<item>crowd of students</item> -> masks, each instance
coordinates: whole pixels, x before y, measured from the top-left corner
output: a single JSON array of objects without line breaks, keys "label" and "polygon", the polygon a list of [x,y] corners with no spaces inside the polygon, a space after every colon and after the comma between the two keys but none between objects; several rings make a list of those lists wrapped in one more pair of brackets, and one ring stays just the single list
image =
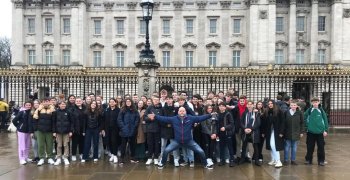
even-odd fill
[{"label": "crowd of students", "polygon": [[[170,94],[164,90],[159,93],[155,93],[150,97],[134,95],[127,95],[109,99],[105,102],[102,97],[91,94],[83,98],[70,95],[66,100],[62,95],[59,99],[49,98],[25,102],[21,110],[13,120],[13,124],[17,127],[19,163],[24,165],[30,162],[36,162],[39,167],[46,162],[53,165],[68,164],[72,161],[79,161],[83,163],[90,160],[96,162],[100,159],[107,159],[112,163],[136,163],[143,162],[147,165],[155,164],[162,170],[167,161],[171,161],[175,167],[186,166],[194,167],[194,162],[199,161],[205,168],[212,169],[214,164],[221,166],[227,164],[231,167],[252,161],[257,166],[262,166],[265,158],[262,153],[264,145],[270,153],[271,159],[267,164],[279,168],[288,164],[297,165],[296,154],[299,141],[306,133],[307,152],[305,158],[305,164],[313,164],[313,152],[317,142],[317,160],[320,167],[325,165],[324,137],[327,136],[328,126],[327,115],[319,105],[320,100],[316,97],[311,99],[311,107],[307,107],[306,102],[292,99],[287,96],[278,96],[276,100],[265,98],[264,101],[253,102],[243,95],[239,96],[231,89],[225,93],[221,91],[219,93],[209,92],[205,98],[197,94],[189,99],[186,92],[174,92]],[[31,149],[35,158],[29,159]],[[280,154],[284,150],[283,163]],[[109,158],[101,158],[103,154]],[[250,143],[253,148],[248,148]]]}]

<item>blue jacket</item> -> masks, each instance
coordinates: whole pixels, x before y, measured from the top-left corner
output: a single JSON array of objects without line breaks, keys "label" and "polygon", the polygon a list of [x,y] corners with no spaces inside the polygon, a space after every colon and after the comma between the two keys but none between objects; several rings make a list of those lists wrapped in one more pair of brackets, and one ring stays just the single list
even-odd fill
[{"label": "blue jacket", "polygon": [[168,117],[156,115],[155,118],[155,120],[166,123],[171,123],[174,130],[174,134],[175,138],[174,139],[179,143],[183,143],[181,144],[187,143],[191,140],[193,140],[192,134],[191,131],[194,123],[198,123],[202,121],[204,121],[210,118],[211,118],[211,114],[206,114],[208,115],[196,116],[185,116],[183,119],[178,116]]},{"label": "blue jacket", "polygon": [[138,124],[140,120],[140,116],[138,111],[133,111],[129,109],[124,110],[126,111],[121,110],[118,116],[118,125],[120,129],[119,133],[121,137],[131,137],[136,135],[137,129]]}]

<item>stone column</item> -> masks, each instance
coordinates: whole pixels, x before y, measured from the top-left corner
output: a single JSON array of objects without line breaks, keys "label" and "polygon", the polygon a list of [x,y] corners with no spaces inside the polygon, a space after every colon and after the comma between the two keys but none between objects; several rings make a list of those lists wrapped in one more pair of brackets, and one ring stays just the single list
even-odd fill
[{"label": "stone column", "polygon": [[288,48],[289,46],[288,58],[288,62],[291,63],[295,63],[296,61],[296,0],[290,0],[290,4],[289,19],[289,34],[288,32],[289,37],[289,41]]},{"label": "stone column", "polygon": [[269,0],[268,13],[268,31],[267,48],[268,46],[267,53],[268,51],[267,58],[268,64],[274,64],[275,60],[276,38],[276,1],[274,0]]},{"label": "stone column", "polygon": [[144,95],[148,97],[151,97],[152,93],[156,91],[156,80],[157,82],[156,73],[157,68],[161,65],[159,63],[155,63],[149,62],[151,63],[140,62],[135,63],[135,65],[138,69],[138,95],[140,96]]},{"label": "stone column", "polygon": [[82,65],[83,65],[83,62],[79,62],[79,56],[78,52],[79,46],[79,38],[78,40],[79,32],[79,10],[77,5],[73,5],[71,9],[71,62],[76,62]]},{"label": "stone column", "polygon": [[112,2],[106,2],[105,1],[104,6],[106,10],[105,15],[105,26],[104,30],[105,30],[103,35],[105,42],[105,48],[106,46],[104,53],[105,51],[104,65],[107,66],[113,66],[113,64],[116,64],[113,54],[112,42],[113,38],[113,27],[114,29],[113,22],[113,18],[112,9],[114,5],[114,3]]},{"label": "stone column", "polygon": [[81,64],[86,65],[88,60],[89,49],[89,40],[88,42],[89,33],[88,35],[89,29],[88,30],[89,26],[88,27],[89,22],[87,19],[88,16],[87,15],[86,4],[83,2],[82,1],[79,5],[78,14],[78,38],[78,60],[79,64]]},{"label": "stone column", "polygon": [[341,0],[334,0],[332,7],[331,13],[332,17],[331,28],[332,29],[331,34],[331,62],[334,63],[341,63],[343,59],[343,33],[343,13],[342,15],[343,9],[343,5]]},{"label": "stone column", "polygon": [[318,61],[318,0],[312,0],[311,20],[311,29],[310,34],[311,32],[310,50],[310,63],[317,63]]},{"label": "stone column", "polygon": [[54,46],[53,53],[53,64],[56,64],[63,65],[63,61],[62,60],[63,54],[61,50],[61,31],[62,27],[60,9],[60,4],[56,3],[52,5],[54,5],[54,9],[53,26],[53,42]]},{"label": "stone column", "polygon": [[12,30],[13,28],[12,35],[12,44],[13,44],[11,48],[13,53],[12,54],[12,65],[21,64],[27,64],[26,59],[27,59],[24,55],[24,46],[23,42],[24,38],[23,34],[25,30],[23,26],[23,22],[24,18],[23,13],[23,4],[20,2],[15,1],[13,2],[12,15]]},{"label": "stone column", "polygon": [[342,62],[340,62],[344,65],[350,65],[350,53],[349,49],[350,45],[350,36],[349,32],[350,26],[350,8],[348,5],[348,7],[343,9],[343,30],[344,34],[343,39],[343,53]]},{"label": "stone column", "polygon": [[248,18],[249,24],[249,63],[255,64],[258,63],[258,35],[259,19],[258,2],[253,0],[250,1],[249,14],[249,20]]}]

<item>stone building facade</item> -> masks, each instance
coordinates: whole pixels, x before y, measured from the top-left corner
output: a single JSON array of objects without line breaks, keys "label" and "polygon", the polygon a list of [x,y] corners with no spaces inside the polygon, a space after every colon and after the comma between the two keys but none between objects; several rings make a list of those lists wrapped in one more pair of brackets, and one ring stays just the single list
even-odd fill
[{"label": "stone building facade", "polygon": [[[350,61],[350,0],[184,0],[180,1],[164,0],[155,1],[153,18],[150,24],[150,37],[151,47],[155,52],[156,58],[162,67],[241,67],[274,64],[288,64],[331,63],[349,65]],[[81,65],[85,67],[134,67],[134,62],[138,62],[139,52],[144,46],[145,36],[145,24],[142,20],[142,14],[139,0],[13,0],[13,65],[44,64],[73,65]]]}]

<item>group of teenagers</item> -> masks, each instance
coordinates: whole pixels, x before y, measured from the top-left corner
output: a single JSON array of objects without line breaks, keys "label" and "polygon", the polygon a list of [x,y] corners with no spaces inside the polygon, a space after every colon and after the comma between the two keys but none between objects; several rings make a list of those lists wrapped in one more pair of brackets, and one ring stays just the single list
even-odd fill
[{"label": "group of teenagers", "polygon": [[[313,152],[317,143],[317,164],[324,167],[325,163],[324,137],[327,136],[328,122],[326,113],[320,106],[320,101],[317,97],[311,98],[311,107],[306,107],[306,103],[302,100],[294,100],[287,96],[283,97],[279,95],[276,100],[266,98],[262,101],[254,102],[230,89],[225,93],[221,91],[219,93],[209,92],[205,99],[198,94],[189,99],[186,92],[175,92],[171,94],[164,90],[158,93],[153,93],[151,97],[132,95],[126,95],[108,99],[105,103],[101,96],[96,96],[92,93],[83,98],[70,95],[66,101],[64,97],[57,98],[45,98],[40,101],[36,99],[25,102],[21,110],[15,117],[12,122],[17,127],[19,162],[24,165],[30,162],[36,162],[38,166],[48,163],[53,165],[68,164],[72,161],[80,160],[81,164],[90,160],[96,163],[104,153],[110,162],[122,164],[127,162],[134,163],[144,162],[148,165],[154,164],[161,170],[168,161],[172,161],[175,167],[186,166],[194,167],[194,162],[199,161],[206,169],[212,169],[215,162],[219,167],[227,164],[231,167],[252,161],[256,166],[261,166],[263,162],[263,145],[271,153],[271,159],[268,164],[277,168],[290,164],[297,165],[296,158],[297,147],[301,137],[306,134],[307,152],[305,158],[305,164],[311,165],[313,161]],[[29,159],[30,149],[33,149],[34,159]],[[280,151],[284,151],[283,164],[280,157]],[[247,148],[250,143],[253,148]]]}]

